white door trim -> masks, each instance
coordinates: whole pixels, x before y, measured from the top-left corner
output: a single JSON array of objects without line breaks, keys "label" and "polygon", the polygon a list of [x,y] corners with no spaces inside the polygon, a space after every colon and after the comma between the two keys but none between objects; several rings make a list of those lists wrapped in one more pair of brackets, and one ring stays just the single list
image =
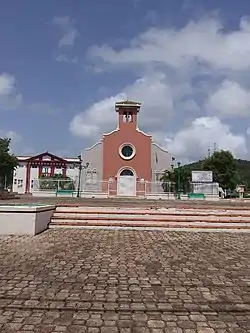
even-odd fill
[{"label": "white door trim", "polygon": [[[130,167],[124,167],[120,169],[117,174],[117,181],[118,179],[117,186],[117,195],[122,196],[136,196],[136,173],[134,169]],[[125,194],[121,193],[120,184],[121,186],[120,181],[122,177],[129,177],[133,178],[134,185],[133,183],[134,190],[132,195],[132,193],[126,195],[126,192]],[[123,170],[131,170],[129,171],[133,172],[133,176],[123,176],[119,175],[121,174]]]}]

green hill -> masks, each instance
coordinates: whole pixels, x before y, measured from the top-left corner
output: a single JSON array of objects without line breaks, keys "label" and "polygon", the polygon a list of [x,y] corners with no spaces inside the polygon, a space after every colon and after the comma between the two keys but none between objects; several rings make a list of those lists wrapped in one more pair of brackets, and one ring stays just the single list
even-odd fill
[{"label": "green hill", "polygon": [[[236,159],[237,165],[238,174],[239,174],[241,182],[246,185],[247,189],[250,190],[250,161],[238,159]],[[193,163],[187,165],[192,169],[190,170],[200,170],[202,161],[200,161]]]}]

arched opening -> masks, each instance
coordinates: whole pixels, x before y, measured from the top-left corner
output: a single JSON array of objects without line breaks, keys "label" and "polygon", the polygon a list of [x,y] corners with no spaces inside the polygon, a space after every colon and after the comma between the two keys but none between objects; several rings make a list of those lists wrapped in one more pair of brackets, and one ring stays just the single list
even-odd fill
[{"label": "arched opening", "polygon": [[120,176],[132,176],[133,178],[134,174],[133,171],[129,169],[125,169],[121,171]]},{"label": "arched opening", "polygon": [[118,195],[125,196],[135,196],[136,194],[136,180],[135,171],[134,171],[129,168],[125,168],[120,171],[120,174],[118,171],[118,180],[117,187],[118,185],[117,191]]}]

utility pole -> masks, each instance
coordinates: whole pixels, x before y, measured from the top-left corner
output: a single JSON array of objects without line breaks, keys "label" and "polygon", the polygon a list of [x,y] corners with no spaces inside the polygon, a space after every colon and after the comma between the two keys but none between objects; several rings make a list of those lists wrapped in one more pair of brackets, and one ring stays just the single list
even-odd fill
[{"label": "utility pole", "polygon": [[84,169],[88,168],[89,164],[88,161],[85,166],[82,165],[83,159],[82,161],[81,155],[78,155],[79,163],[80,161],[79,168],[78,183],[77,194],[77,198],[80,198],[81,186],[81,181],[82,169]]},{"label": "utility pole", "polygon": [[[181,200],[181,182],[180,167],[181,163],[179,162],[177,162],[177,199],[180,200]],[[174,169],[174,164],[171,165],[172,169],[173,171]],[[175,159],[176,158],[172,157],[172,161],[175,161]]]},{"label": "utility pole", "polygon": [[181,198],[181,184],[180,169],[180,162],[177,162],[177,199],[180,200]]}]

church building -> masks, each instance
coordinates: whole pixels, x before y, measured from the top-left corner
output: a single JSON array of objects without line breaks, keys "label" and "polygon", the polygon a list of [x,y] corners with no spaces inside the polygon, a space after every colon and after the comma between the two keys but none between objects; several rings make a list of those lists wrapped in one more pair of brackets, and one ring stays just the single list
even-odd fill
[{"label": "church building", "polygon": [[118,124],[116,129],[109,133],[104,135],[100,141],[82,153],[82,159],[86,167],[83,167],[82,178],[82,191],[88,191],[94,184],[101,184],[101,191],[109,195],[128,196],[140,196],[151,192],[152,183],[159,183],[161,175],[166,169],[170,170],[172,161],[169,153],[154,142],[151,135],[146,134],[138,128],[138,115],[141,107],[141,103],[130,101],[122,101],[115,104],[115,110],[118,116]]},{"label": "church building", "polygon": [[[59,157],[47,151],[34,156],[17,156],[19,164],[13,175],[13,191],[22,194],[45,195],[70,195],[75,196],[79,188],[82,197],[88,196],[92,197],[129,196],[148,197],[154,194],[164,193],[160,179],[165,170],[170,170],[172,161],[170,154],[153,142],[151,135],[146,134],[138,128],[138,115],[142,104],[131,101],[123,101],[116,103],[115,108],[118,118],[117,128],[108,134],[103,134],[101,140],[91,147],[85,150],[78,157],[72,158]],[[56,174],[60,174],[64,177],[69,177],[74,187],[71,194],[63,193],[60,188],[60,182],[54,180]],[[42,189],[40,180],[45,178],[48,179],[51,188]],[[58,186],[54,186],[56,181]]]}]

